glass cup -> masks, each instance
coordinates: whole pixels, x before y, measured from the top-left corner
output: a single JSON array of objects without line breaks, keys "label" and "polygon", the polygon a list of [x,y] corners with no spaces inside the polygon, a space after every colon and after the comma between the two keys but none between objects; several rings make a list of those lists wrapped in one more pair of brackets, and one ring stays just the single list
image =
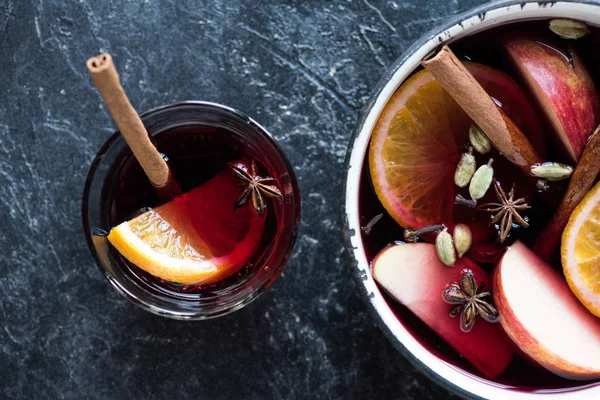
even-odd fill
[{"label": "glass cup", "polygon": [[111,201],[117,193],[117,178],[121,169],[133,155],[121,134],[117,131],[106,141],[90,167],[83,194],[82,207],[83,226],[88,244],[98,267],[118,292],[139,307],[162,316],[178,319],[201,320],[225,315],[241,308],[255,299],[277,279],[290,255],[297,235],[300,217],[300,199],[298,185],[292,168],[282,151],[268,132],[249,117],[240,112],[225,106],[207,102],[187,101],[157,108],[142,114],[141,119],[151,137],[175,128],[199,126],[225,129],[233,134],[240,143],[268,165],[273,177],[279,181],[282,194],[280,217],[277,221],[277,232],[261,258],[240,280],[226,286],[196,293],[183,293],[160,289],[131,268],[109,243],[105,234],[111,229]]}]

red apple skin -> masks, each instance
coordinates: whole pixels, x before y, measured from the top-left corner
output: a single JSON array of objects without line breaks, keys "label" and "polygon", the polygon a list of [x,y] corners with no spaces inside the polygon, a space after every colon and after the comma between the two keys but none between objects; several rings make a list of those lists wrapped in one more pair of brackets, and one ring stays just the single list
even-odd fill
[{"label": "red apple skin", "polygon": [[[520,264],[514,268],[528,268],[532,266],[536,269],[541,281],[559,295],[558,299],[567,304],[567,308],[571,308],[575,314],[580,315],[586,323],[577,328],[584,329],[592,329],[600,334],[600,319],[595,322],[593,318],[574,297],[563,277],[555,270],[547,264],[520,242],[515,242],[500,261],[493,274],[493,294],[495,305],[499,312],[501,325],[509,336],[519,347],[524,353],[544,368],[564,378],[576,380],[588,380],[600,378],[600,354],[598,354],[598,368],[586,368],[576,365],[572,362],[561,357],[549,349],[539,340],[531,334],[523,322],[518,318],[509,298],[506,293],[504,280],[512,274],[503,275],[506,259],[510,257],[509,252],[515,252],[523,256],[518,257]],[[564,312],[564,310],[554,310],[545,308],[540,311],[549,318],[553,317],[553,312]],[[512,299],[513,302],[536,301],[536,299],[527,298],[524,292],[523,297],[518,299]],[[563,336],[564,332],[557,331],[552,333]],[[565,337],[566,344],[573,338]],[[512,258],[509,262],[515,262]]]},{"label": "red apple skin", "polygon": [[540,117],[528,96],[526,90],[507,74],[489,66],[480,65],[477,71],[488,79],[481,79],[475,74],[473,74],[485,90],[497,103],[501,104],[502,109],[513,122],[523,131],[538,154],[543,157],[546,155],[546,134],[541,121]]},{"label": "red apple skin", "polygon": [[392,245],[382,250],[373,261],[373,276],[383,289],[396,300],[407,307],[485,376],[491,379],[496,378],[504,372],[512,359],[514,345],[506,335],[499,323],[492,324],[478,317],[470,333],[462,332],[459,325],[459,317],[452,318],[448,315],[452,307],[443,300],[442,294],[447,285],[457,283],[463,269],[467,268],[472,270],[478,284],[485,283],[490,284],[489,276],[480,266],[465,258],[459,259],[454,267],[448,267],[441,263],[436,254],[434,245],[426,243]]},{"label": "red apple skin", "polygon": [[524,35],[510,38],[504,40],[504,45],[507,50],[509,57],[515,66],[523,81],[538,102],[541,109],[550,123],[558,140],[563,146],[566,152],[573,161],[578,160],[588,139],[600,122],[600,98],[589,73],[573,49],[571,47],[572,63],[567,56],[556,48],[567,47],[563,44],[558,45],[549,39],[544,38],[528,39]]}]

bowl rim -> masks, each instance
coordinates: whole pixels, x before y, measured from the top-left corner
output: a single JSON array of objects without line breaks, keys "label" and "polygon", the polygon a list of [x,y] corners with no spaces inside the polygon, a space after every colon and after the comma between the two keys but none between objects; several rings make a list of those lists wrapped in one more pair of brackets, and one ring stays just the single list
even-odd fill
[{"label": "bowl rim", "polygon": [[567,390],[540,389],[534,392],[524,392],[516,388],[486,380],[445,362],[431,353],[414,338],[396,318],[384,299],[372,276],[362,243],[358,210],[358,195],[360,179],[373,127],[384,105],[400,85],[419,66],[419,61],[443,45],[479,31],[507,23],[525,20],[559,17],[583,20],[591,25],[600,26],[600,1],[594,0],[532,1],[502,0],[488,3],[464,12],[426,33],[397,58],[380,79],[359,115],[355,130],[350,137],[344,165],[345,177],[342,182],[342,230],[346,251],[353,273],[362,296],[369,305],[369,309],[381,329],[397,350],[409,360],[411,364],[442,386],[463,397],[478,398],[504,398],[508,395],[515,399],[538,399],[542,396],[565,399],[600,398],[600,387],[599,383],[586,384]]}]

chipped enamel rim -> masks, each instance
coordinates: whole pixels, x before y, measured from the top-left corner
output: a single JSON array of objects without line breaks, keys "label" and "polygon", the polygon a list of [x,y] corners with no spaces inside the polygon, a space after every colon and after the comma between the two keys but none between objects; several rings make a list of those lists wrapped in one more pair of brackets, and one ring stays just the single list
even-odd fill
[{"label": "chipped enamel rim", "polygon": [[364,297],[371,306],[382,329],[398,350],[433,379],[456,393],[466,397],[475,397],[493,399],[539,399],[543,397],[550,399],[600,399],[600,384],[582,382],[580,386],[569,389],[548,389],[533,391],[522,391],[518,388],[499,384],[473,375],[438,358],[421,345],[403,326],[386,303],[371,274],[360,234],[360,223],[358,210],[360,178],[371,134],[377,119],[385,104],[400,85],[419,65],[421,60],[444,44],[492,27],[517,21],[558,17],[582,20],[591,25],[600,26],[600,1],[584,1],[574,2],[567,1],[547,2],[517,1],[498,1],[471,10],[456,17],[446,24],[425,35],[400,56],[385,74],[362,111],[349,145],[345,163],[347,174],[344,183],[343,226],[346,248],[352,262],[352,267]]}]

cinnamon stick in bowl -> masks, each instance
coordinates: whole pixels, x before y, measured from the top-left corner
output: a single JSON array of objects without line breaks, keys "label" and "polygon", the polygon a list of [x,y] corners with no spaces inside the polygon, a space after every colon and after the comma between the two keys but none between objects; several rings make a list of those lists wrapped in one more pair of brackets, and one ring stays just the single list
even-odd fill
[{"label": "cinnamon stick in bowl", "polygon": [[436,79],[469,116],[481,129],[498,150],[510,161],[518,166],[529,176],[531,165],[543,162],[524,134],[493,100],[462,63],[446,45],[432,58],[421,63]]}]

